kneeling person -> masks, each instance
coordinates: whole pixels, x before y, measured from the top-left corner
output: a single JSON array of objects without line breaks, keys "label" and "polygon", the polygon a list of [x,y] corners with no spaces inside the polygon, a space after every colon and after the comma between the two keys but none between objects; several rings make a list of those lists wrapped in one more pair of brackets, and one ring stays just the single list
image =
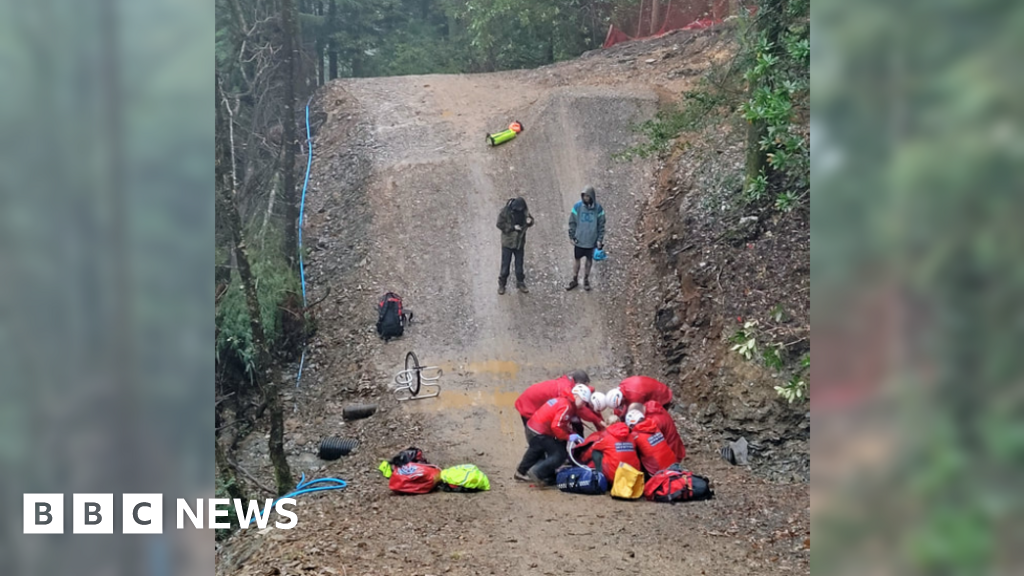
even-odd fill
[{"label": "kneeling person", "polygon": [[641,467],[634,442],[628,426],[620,421],[608,426],[602,433],[602,437],[592,446],[591,457],[597,469],[601,471],[611,483],[614,479],[616,471],[621,463],[625,463],[637,469]]},{"label": "kneeling person", "polygon": [[642,412],[635,410],[631,410],[626,414],[625,423],[631,428],[633,440],[640,458],[643,469],[648,477],[678,462],[674,453],[664,436],[653,420],[647,420]]},{"label": "kneeling person", "polygon": [[569,394],[550,399],[534,413],[527,423],[528,430],[534,434],[530,439],[528,447],[515,473],[515,479],[523,481],[532,481],[552,486],[555,482],[555,471],[567,459],[566,442],[571,440],[577,444],[583,440],[580,436],[572,432],[570,421],[576,414],[577,409],[589,402],[591,391],[586,385],[576,384]]}]

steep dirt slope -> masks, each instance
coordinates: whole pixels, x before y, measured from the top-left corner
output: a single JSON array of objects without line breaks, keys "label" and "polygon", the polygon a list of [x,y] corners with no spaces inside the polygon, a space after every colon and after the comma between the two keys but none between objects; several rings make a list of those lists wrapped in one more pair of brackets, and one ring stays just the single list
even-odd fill
[{"label": "steep dirt slope", "polygon": [[[670,37],[539,70],[480,75],[360,79],[334,83],[318,93],[314,169],[307,206],[306,245],[315,246],[308,270],[312,300],[333,290],[318,312],[320,331],[311,345],[303,380],[288,400],[294,408],[287,439],[296,471],[348,479],[347,490],[301,497],[298,529],[243,532],[231,538],[217,553],[222,574],[557,574],[581,572],[764,574],[786,571],[809,573],[807,493],[804,485],[772,485],[718,459],[713,446],[691,445],[686,466],[713,477],[719,490],[715,501],[675,506],[568,495],[513,482],[512,472],[525,447],[522,426],[511,402],[528,384],[583,367],[601,390],[636,372],[660,377],[664,367],[655,345],[656,278],[635,237],[640,211],[656,183],[653,163],[613,163],[609,156],[634,142],[632,124],[653,114],[662,95],[678,90],[728,49],[716,33]],[[473,495],[437,493],[418,497],[391,496],[375,465],[408,445],[420,446],[436,464],[477,463],[491,478],[492,491]],[[585,184],[593,184],[608,215],[607,262],[595,264],[593,292],[563,290],[573,265],[566,227],[569,210]],[[496,294],[500,248],[495,216],[508,198],[524,195],[536,220],[527,241],[527,294]],[[389,394],[390,379],[409,349],[446,372],[440,398],[398,404]],[[417,320],[401,340],[383,345],[372,334],[375,299],[387,289],[401,293]],[[351,456],[328,464],[315,459],[316,441],[327,434],[359,438],[364,444]],[[484,133],[500,129],[514,118],[525,124],[525,133],[511,143],[494,149],[484,146]],[[347,423],[340,418],[343,404],[360,400],[380,401],[381,410],[370,419]],[[265,452],[262,434],[254,434],[245,450],[257,463]],[[674,414],[686,441],[686,410]]]}]

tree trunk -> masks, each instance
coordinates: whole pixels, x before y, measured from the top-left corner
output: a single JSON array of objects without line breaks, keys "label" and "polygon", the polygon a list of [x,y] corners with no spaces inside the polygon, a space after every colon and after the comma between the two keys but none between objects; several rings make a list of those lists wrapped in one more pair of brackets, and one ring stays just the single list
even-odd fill
[{"label": "tree trunk", "polygon": [[660,0],[652,0],[651,17],[650,34],[652,35],[660,31],[661,25],[661,11]]},{"label": "tree trunk", "polygon": [[[767,151],[761,150],[760,142],[767,134],[767,125],[762,119],[748,123],[745,166],[746,183],[748,187],[761,172],[769,168],[767,161]],[[761,0],[757,21],[758,31],[764,35],[770,43],[778,49],[779,37],[781,33],[781,12],[783,8],[783,0]],[[748,87],[748,98],[752,98],[759,85],[751,82]]]},{"label": "tree trunk", "polygon": [[766,123],[760,119],[752,122],[748,122],[745,165],[746,182],[748,187],[757,177],[760,173],[767,165],[767,161],[766,152],[760,149],[760,142],[766,133]]},{"label": "tree trunk", "polygon": [[555,31],[554,27],[552,27],[547,48],[546,58],[546,62],[550,64],[554,63],[555,43]]},{"label": "tree trunk", "polygon": [[637,26],[637,30],[636,37],[643,37],[643,14],[644,0],[641,0],[639,6],[639,12]]},{"label": "tree trunk", "polygon": [[322,41],[318,39],[316,45],[316,68],[318,80],[318,86],[322,86],[325,84],[324,53],[325,49]]},{"label": "tree trunk", "polygon": [[288,261],[293,268],[297,265],[298,247],[297,242],[298,202],[295,196],[295,184],[294,179],[296,128],[295,107],[295,80],[297,35],[293,0],[282,0],[281,5],[284,32],[283,53],[285,60],[283,68],[284,72],[283,143],[285,154],[282,169],[283,188],[282,199],[285,206],[286,223],[284,238],[284,253]]},{"label": "tree trunk", "polygon": [[215,439],[215,454],[218,478],[221,482],[230,498],[237,498],[244,502],[249,500],[246,496],[242,485],[239,481],[234,470],[229,463],[225,452],[220,442]]},{"label": "tree trunk", "polygon": [[329,80],[333,80],[338,78],[338,54],[333,44],[332,44],[330,49],[328,53],[329,61]]},{"label": "tree trunk", "polygon": [[268,393],[266,399],[270,415],[270,430],[269,449],[274,471],[276,487],[279,496],[288,493],[293,487],[292,477],[283,447],[284,441],[283,404],[281,400],[278,388],[279,378],[276,369],[272,376],[272,381],[268,385],[268,389],[273,389],[273,393]]},{"label": "tree trunk", "polygon": [[260,306],[250,265],[247,246],[242,235],[241,220],[231,191],[223,186],[218,196],[225,219],[225,224],[231,234],[240,277],[245,295],[250,319],[250,328],[256,355],[252,376],[257,385],[262,391],[265,403],[271,411],[270,424],[271,428],[269,447],[271,460],[273,464],[278,493],[283,495],[293,487],[290,469],[283,448],[283,413],[280,399],[279,380],[276,376],[276,371],[271,371],[270,378],[264,378],[270,363],[260,311]]}]

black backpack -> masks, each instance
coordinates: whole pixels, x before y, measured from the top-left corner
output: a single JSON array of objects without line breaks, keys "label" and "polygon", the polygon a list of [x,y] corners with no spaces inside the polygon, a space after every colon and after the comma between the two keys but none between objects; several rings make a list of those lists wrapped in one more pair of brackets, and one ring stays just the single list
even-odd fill
[{"label": "black backpack", "polygon": [[378,335],[387,342],[392,338],[400,337],[404,334],[404,330],[407,319],[403,310],[402,299],[398,294],[391,292],[387,292],[381,297],[378,307],[378,319],[376,327]]},{"label": "black backpack", "polygon": [[398,468],[412,462],[418,463],[429,464],[426,459],[422,451],[419,448],[411,447],[400,452],[388,462],[394,468]]}]

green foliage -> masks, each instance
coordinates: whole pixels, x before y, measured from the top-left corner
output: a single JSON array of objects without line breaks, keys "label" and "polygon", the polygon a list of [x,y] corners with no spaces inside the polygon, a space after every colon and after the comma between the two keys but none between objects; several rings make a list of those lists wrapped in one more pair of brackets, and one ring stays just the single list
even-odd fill
[{"label": "green foliage", "polygon": [[744,199],[747,201],[752,203],[757,202],[766,197],[768,189],[768,180],[763,171],[759,175],[752,180],[744,190]]},{"label": "green foliage", "polygon": [[744,74],[750,90],[750,97],[738,108],[745,121],[764,127],[764,135],[756,144],[767,160],[767,166],[761,167],[760,172],[749,180],[743,198],[750,203],[758,203],[766,198],[773,197],[772,207],[781,212],[789,212],[803,204],[810,187],[810,162],[808,121],[810,48],[809,3],[803,0],[761,0],[756,25],[750,29],[757,30],[756,39],[747,46],[753,60]]},{"label": "green foliage", "polygon": [[[270,235],[261,249],[249,249],[251,271],[256,281],[257,295],[260,305],[261,317],[268,348],[272,351],[282,338],[279,311],[282,303],[289,294],[294,294],[301,290],[298,280],[279,251],[280,244],[275,235]],[[215,345],[217,364],[236,363],[251,377],[258,356],[253,346],[249,314],[245,294],[237,271],[232,271],[231,284],[218,304],[216,314],[217,337]]]},{"label": "green foliage", "polygon": [[791,405],[795,400],[802,399],[806,396],[808,385],[806,381],[798,375],[793,375],[787,383],[782,386],[776,386],[774,387],[780,397],[785,398]]},{"label": "green foliage", "polygon": [[775,389],[779,396],[785,399],[791,404],[795,401],[807,398],[807,393],[809,386],[810,355],[808,353],[802,357],[795,372],[785,384],[781,386],[775,386]]},{"label": "green foliage", "polygon": [[[805,0],[760,0],[757,19],[741,18],[737,29],[741,47],[730,66],[716,68],[707,74],[698,88],[683,95],[683,102],[680,106],[658,113],[655,118],[637,126],[635,130],[644,135],[644,142],[613,156],[620,160],[644,158],[667,151],[681,133],[696,132],[734,111],[745,121],[764,128],[754,144],[764,157],[767,164],[750,177],[742,188],[742,200],[750,205],[768,203],[768,207],[786,213],[806,205],[810,190],[809,113],[809,81],[810,51],[809,2]],[[747,95],[739,99],[739,80],[747,84]]]},{"label": "green foliage", "polygon": [[722,118],[723,106],[729,101],[724,92],[716,89],[705,79],[699,88],[683,94],[683,103],[658,112],[654,118],[635,126],[634,130],[645,136],[645,141],[613,156],[616,160],[627,161],[637,157],[644,158],[666,151],[679,134],[685,132],[695,132]]},{"label": "green foliage", "polygon": [[782,349],[779,345],[768,344],[764,349],[762,353],[762,358],[766,366],[774,370],[782,370],[784,363],[781,353]]},{"label": "green foliage", "polygon": [[586,50],[597,46],[599,31],[594,27],[590,6],[577,0],[465,0],[446,2],[447,13],[463,26],[464,32],[455,38],[467,46],[467,64],[470,70],[485,71],[531,67],[574,57]]},{"label": "green foliage", "polygon": [[[810,356],[808,352],[792,368],[788,380],[782,385],[773,386],[778,395],[786,399],[789,403],[806,398],[809,384]],[[758,331],[759,321],[755,319],[747,321],[727,339],[733,345],[730,349],[749,361],[758,356],[757,341],[759,337]],[[779,373],[787,372],[787,363],[786,346],[780,342],[772,342],[764,345],[759,357],[766,367]],[[770,319],[777,323],[784,319],[785,313],[780,304],[775,306],[770,313]],[[766,333],[770,335],[770,331],[766,330],[761,335]]]},{"label": "green foliage", "polygon": [[735,351],[748,360],[751,360],[757,352],[756,343],[756,335],[754,330],[758,323],[756,320],[749,320],[729,338],[734,345],[730,350]]}]

